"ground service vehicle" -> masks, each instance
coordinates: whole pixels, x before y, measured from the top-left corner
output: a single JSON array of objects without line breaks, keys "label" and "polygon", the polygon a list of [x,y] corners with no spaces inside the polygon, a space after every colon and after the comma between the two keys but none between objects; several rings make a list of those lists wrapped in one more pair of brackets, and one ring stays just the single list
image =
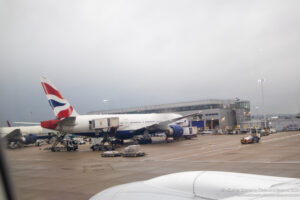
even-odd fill
[{"label": "ground service vehicle", "polygon": [[246,144],[259,143],[261,135],[260,134],[259,132],[258,134],[258,130],[253,128],[254,129],[250,129],[250,134],[249,134],[241,139],[241,143],[244,144]]}]

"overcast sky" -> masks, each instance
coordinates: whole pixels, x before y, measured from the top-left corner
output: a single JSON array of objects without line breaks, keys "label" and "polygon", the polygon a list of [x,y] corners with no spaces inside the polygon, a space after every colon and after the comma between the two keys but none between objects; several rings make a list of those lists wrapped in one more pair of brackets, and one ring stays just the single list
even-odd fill
[{"label": "overcast sky", "polygon": [[[169,1],[157,0],[143,1],[55,0],[0,0],[0,64],[1,74],[0,87],[1,99],[0,109],[2,126],[6,119],[13,121],[37,121],[52,119],[54,115],[46,99],[40,83],[41,74],[49,78],[80,114],[95,110],[120,108],[212,98],[229,99],[236,98],[250,100],[253,114],[260,112],[254,108],[261,105],[261,89],[257,79],[265,78],[264,88],[265,96],[265,109],[267,113],[298,113],[300,104],[300,1],[251,0],[245,1],[208,0],[204,1],[195,0]],[[109,102],[102,101],[109,98]]]}]

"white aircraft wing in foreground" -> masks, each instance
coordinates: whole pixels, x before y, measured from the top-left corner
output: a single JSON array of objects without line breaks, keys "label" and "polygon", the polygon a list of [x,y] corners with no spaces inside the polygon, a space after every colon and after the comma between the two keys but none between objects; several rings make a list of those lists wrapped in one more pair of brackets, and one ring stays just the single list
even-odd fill
[{"label": "white aircraft wing in foreground", "polygon": [[194,199],[213,200],[217,199],[236,200],[255,200],[259,199],[263,200],[276,199],[287,199],[292,200],[300,199],[300,179],[269,176],[227,172],[205,171],[191,171],[166,175],[144,181],[125,184],[109,188],[91,197],[90,200],[122,200],[126,199],[135,200],[181,200]]}]

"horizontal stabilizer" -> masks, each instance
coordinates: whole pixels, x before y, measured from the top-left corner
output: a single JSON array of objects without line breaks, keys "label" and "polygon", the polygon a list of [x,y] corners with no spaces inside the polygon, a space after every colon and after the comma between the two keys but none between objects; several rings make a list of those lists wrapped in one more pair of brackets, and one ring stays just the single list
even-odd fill
[{"label": "horizontal stabilizer", "polygon": [[60,126],[75,126],[76,125],[75,120],[76,122],[76,117],[69,117],[65,118],[59,121],[58,124]]}]

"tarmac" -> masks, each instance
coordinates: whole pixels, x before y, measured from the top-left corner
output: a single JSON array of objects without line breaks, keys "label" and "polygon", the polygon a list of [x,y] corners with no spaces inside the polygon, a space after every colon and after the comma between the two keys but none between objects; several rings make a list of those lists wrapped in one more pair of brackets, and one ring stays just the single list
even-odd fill
[{"label": "tarmac", "polygon": [[[300,178],[300,131],[296,132],[282,132],[263,137],[259,144],[252,144],[242,145],[239,140],[245,135],[200,135],[190,140],[182,140],[171,143],[163,143],[156,139],[154,144],[141,145],[142,149],[148,154],[143,157],[131,157],[127,158],[123,157],[101,157],[101,152],[94,152],[89,149],[89,144],[80,145],[78,151],[74,152],[51,152],[43,149],[47,146],[37,147],[33,146],[20,149],[11,150],[7,150],[7,154],[10,171],[16,194],[18,199],[24,200],[31,199],[48,200],[65,199],[79,200],[88,199],[95,194],[109,187],[117,185],[131,182],[144,180],[171,173],[187,171],[197,171],[201,170],[212,171],[223,171],[247,173],[265,175]],[[127,145],[123,145],[119,150],[121,150]]]}]

